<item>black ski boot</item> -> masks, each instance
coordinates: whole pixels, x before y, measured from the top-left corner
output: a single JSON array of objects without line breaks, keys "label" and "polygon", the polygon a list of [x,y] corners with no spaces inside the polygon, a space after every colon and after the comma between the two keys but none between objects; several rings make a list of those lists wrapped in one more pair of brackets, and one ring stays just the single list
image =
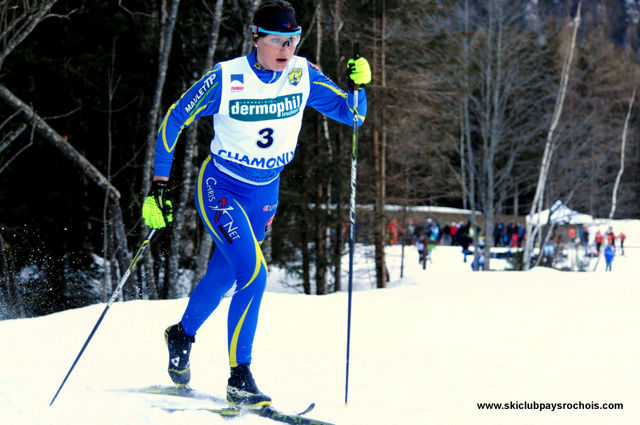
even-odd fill
[{"label": "black ski boot", "polygon": [[253,378],[248,364],[242,364],[231,368],[231,375],[228,381],[227,392],[227,401],[233,405],[251,408],[260,408],[271,405],[271,398],[260,392]]},{"label": "black ski boot", "polygon": [[179,386],[186,386],[190,380],[190,366],[189,357],[192,344],[196,339],[187,335],[184,331],[180,323],[168,327],[165,331],[165,340],[168,346],[169,356],[168,373],[174,383]]}]

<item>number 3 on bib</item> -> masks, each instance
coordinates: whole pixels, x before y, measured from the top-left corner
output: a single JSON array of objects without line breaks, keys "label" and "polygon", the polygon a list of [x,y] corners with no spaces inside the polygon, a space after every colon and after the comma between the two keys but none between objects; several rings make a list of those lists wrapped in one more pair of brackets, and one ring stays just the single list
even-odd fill
[{"label": "number 3 on bib", "polygon": [[256,142],[258,147],[263,148],[268,148],[272,145],[274,141],[272,135],[273,137],[273,134],[274,130],[270,128],[264,128],[258,132],[262,137],[262,139]]}]

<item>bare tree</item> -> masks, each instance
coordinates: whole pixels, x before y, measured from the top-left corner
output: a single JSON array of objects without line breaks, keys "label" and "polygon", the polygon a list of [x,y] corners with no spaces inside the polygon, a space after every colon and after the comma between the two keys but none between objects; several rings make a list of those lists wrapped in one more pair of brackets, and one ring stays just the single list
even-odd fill
[{"label": "bare tree", "polygon": [[39,134],[54,145],[59,151],[81,171],[83,175],[93,182],[106,193],[110,201],[110,215],[111,227],[114,229],[119,262],[123,272],[131,261],[131,256],[127,248],[126,235],[119,202],[121,197],[120,193],[103,174],[62,136],[58,133],[32,109],[4,86],[0,84],[0,97],[16,110],[20,111]]},{"label": "bare tree", "polygon": [[[180,184],[179,196],[175,206],[174,223],[171,229],[171,239],[168,251],[166,280],[163,286],[162,298],[172,298],[178,295],[175,285],[178,281],[180,262],[184,248],[184,238],[190,223],[194,223],[195,211],[187,206],[193,198],[193,185],[195,164],[194,163],[198,153],[198,147],[197,140],[200,127],[198,120],[191,125],[187,131],[185,143],[185,154],[183,160],[182,173]],[[209,43],[203,66],[202,74],[208,73],[214,66],[214,56],[218,43],[224,0],[217,0],[214,9],[210,11]],[[191,284],[192,289],[204,274],[210,255],[213,241],[208,232],[204,232],[198,252],[196,268]]]},{"label": "bare tree", "polygon": [[[345,221],[345,215],[343,209],[343,197],[340,191],[336,191],[335,204],[336,203],[334,224],[335,232],[335,237],[333,243],[332,259],[334,267],[334,284],[333,289],[336,293],[341,290],[342,283],[341,279],[342,265],[342,253],[344,242],[344,238],[343,225]],[[341,0],[334,0],[332,9],[333,37],[333,53],[337,59],[335,68],[340,69],[340,64],[342,60],[340,45],[340,34],[344,23],[342,18],[341,5]],[[341,159],[342,157],[342,128],[334,133],[334,158]],[[339,166],[343,165],[346,170],[346,162],[339,162]]]},{"label": "bare tree", "polygon": [[[158,66],[155,87],[151,103],[148,108],[146,137],[145,142],[145,152],[143,165],[142,190],[143,197],[149,193],[151,187],[153,162],[157,132],[159,125],[159,118],[162,95],[165,84],[175,25],[180,0],[172,0],[171,8],[167,10],[166,0],[162,0],[160,11],[160,31],[158,39]],[[142,277],[139,281],[137,297],[141,297],[145,293],[144,284],[153,286],[150,290],[151,294],[158,294],[154,265],[153,256],[148,255],[143,258],[143,267],[140,271]],[[141,243],[146,235],[141,235],[139,239]]]},{"label": "bare tree", "polygon": [[4,60],[34,29],[40,22],[48,16],[51,9],[58,0],[48,0],[40,2],[33,2],[21,0],[5,0],[0,5],[0,70]]},{"label": "bare tree", "polygon": [[373,143],[372,147],[374,212],[373,213],[373,236],[375,251],[376,284],[378,288],[386,287],[387,277],[385,259],[386,231],[385,227],[386,181],[386,129],[383,121],[384,113],[384,92],[382,88],[384,84],[385,55],[384,50],[386,5],[383,0],[380,9],[375,1],[372,10],[372,60],[373,76],[375,83],[371,88],[372,107],[369,111],[373,123],[372,136]]},{"label": "bare tree", "polygon": [[[205,61],[204,68],[205,73],[214,66],[214,55],[218,44],[220,27],[222,20],[223,0],[217,0],[211,18],[210,37],[210,41]],[[194,288],[205,273],[211,253],[213,244],[213,240],[207,231],[203,232],[197,255],[195,272],[192,281],[192,288]],[[198,121],[192,125],[196,127],[187,134],[188,139],[187,143],[185,159],[185,164],[197,157],[197,143]],[[182,183],[184,192],[191,192],[187,190],[194,176],[187,174],[186,165]],[[182,197],[180,201],[186,204],[187,196],[183,201]]]},{"label": "bare tree", "polygon": [[628,110],[623,129],[621,140],[620,166],[615,181],[612,195],[611,208],[608,219],[610,223],[614,216],[617,205],[617,193],[622,176],[624,172],[625,160],[625,156],[627,137],[628,129],[636,94],[637,88],[634,88],[632,95],[629,101]]},{"label": "bare tree", "polygon": [[25,311],[24,304],[15,280],[15,269],[14,260],[9,246],[4,240],[0,231],[0,319],[20,317],[25,317]]},{"label": "bare tree", "polygon": [[147,137],[145,141],[145,157],[143,165],[143,174],[142,193],[146,196],[151,186],[153,160],[157,131],[159,124],[159,118],[161,101],[168,65],[176,19],[180,0],[172,0],[171,7],[167,12],[166,5],[166,1],[162,1],[162,6],[160,10],[160,32],[158,42],[158,69],[155,87],[151,103],[148,110],[147,133]]},{"label": "bare tree", "polygon": [[[112,61],[107,77],[107,163],[106,176],[107,180],[111,181],[112,148],[113,148],[112,128],[113,108],[113,100],[119,81],[115,76],[115,64],[116,51],[114,42],[111,55]],[[103,258],[108,261],[111,261],[112,252],[109,248],[110,242],[114,240],[110,236],[108,223],[109,201],[109,189],[105,193],[103,207]],[[103,296],[103,301],[107,302],[112,290],[111,267],[107,266],[104,273]]]},{"label": "bare tree", "polygon": [[[246,24],[242,32],[244,35],[244,41],[242,44],[242,49],[241,54],[246,55],[250,53],[254,47],[252,39],[250,32],[250,25]],[[261,0],[246,0],[246,4],[242,5],[246,13],[242,22],[251,23],[254,12],[258,6]]]},{"label": "bare tree", "polygon": [[[315,267],[316,295],[323,295],[327,293],[326,274],[328,262],[327,251],[328,251],[326,233],[328,218],[330,211],[327,204],[329,190],[327,173],[323,172],[326,168],[325,163],[327,156],[325,148],[328,137],[324,130],[326,125],[326,117],[320,114],[315,114],[315,143],[314,150],[317,170],[316,175],[314,201],[315,199],[314,217]],[[323,26],[322,27],[324,1],[320,0],[316,4],[314,17],[316,45],[314,60],[318,66],[322,66],[321,57],[324,39]]]},{"label": "bare tree", "polygon": [[[40,22],[50,16],[49,12],[57,0],[50,0],[42,2],[34,2],[15,0],[8,0],[0,3],[0,69],[1,69],[5,58],[30,34]],[[12,131],[5,133],[0,141],[0,153],[9,147],[23,132],[27,128],[26,124],[21,124]],[[32,137],[30,141],[27,145],[22,147],[10,158],[5,161],[0,168],[0,173],[6,169],[16,158],[32,145]],[[0,130],[21,112],[18,109],[16,112],[4,120],[0,125]]]},{"label": "bare tree", "polygon": [[[557,98],[551,123],[548,133],[538,178],[536,189],[532,203],[530,213],[530,218],[542,211],[543,207],[544,192],[553,154],[557,147],[554,132],[560,120],[567,90],[568,81],[574,54],[577,35],[581,20],[581,11],[582,1],[580,1],[573,22],[573,31],[571,40],[563,66],[560,84],[558,91]],[[534,223],[528,221],[526,227],[526,235],[525,248],[523,260],[524,269],[528,270],[530,266],[530,261],[533,249],[534,242],[539,231],[539,227],[534,227]]]},{"label": "bare tree", "polygon": [[[467,0],[465,0],[463,16],[464,27],[463,36],[463,94],[462,98],[463,102],[462,107],[463,116],[462,135],[461,139],[463,140],[460,147],[462,183],[464,189],[467,188],[464,171],[468,171],[469,175],[468,192],[463,193],[463,197],[469,200],[469,205],[471,209],[471,224],[476,223],[476,183],[475,160],[472,146],[469,99],[471,90],[469,74],[468,70],[470,61],[470,46],[469,5]],[[478,258],[478,242],[476,238],[474,242],[474,264],[477,264]]]}]

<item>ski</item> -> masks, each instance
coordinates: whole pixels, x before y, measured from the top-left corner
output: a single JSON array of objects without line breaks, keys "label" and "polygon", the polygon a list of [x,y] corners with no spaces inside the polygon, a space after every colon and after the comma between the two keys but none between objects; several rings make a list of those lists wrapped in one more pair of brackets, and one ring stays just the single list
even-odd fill
[{"label": "ski", "polygon": [[264,407],[260,409],[239,408],[239,407],[230,406],[219,408],[197,408],[193,409],[185,408],[161,408],[165,411],[173,413],[180,411],[191,411],[195,410],[204,411],[217,414],[224,418],[232,418],[247,414],[251,414],[259,416],[283,423],[298,425],[333,425],[335,424],[307,417],[301,414],[285,413],[271,407]]},{"label": "ski", "polygon": [[170,386],[154,385],[149,387],[130,389],[124,391],[131,392],[156,395],[165,395],[212,401],[217,404],[222,404],[226,405],[227,403],[226,399],[195,390],[188,386]]},{"label": "ski", "polygon": [[270,407],[265,407],[259,410],[252,409],[248,411],[253,414],[254,414],[277,421],[290,424],[309,425],[333,425],[333,424],[326,422],[306,417],[301,415],[284,413]]},{"label": "ski", "polygon": [[311,403],[299,413],[286,413],[269,406],[258,409],[243,408],[235,406],[228,405],[226,399],[197,391],[187,386],[180,387],[174,386],[151,386],[143,388],[126,390],[125,391],[145,394],[175,396],[203,400],[207,400],[219,404],[223,404],[226,406],[211,408],[207,407],[195,408],[171,408],[160,406],[154,406],[168,412],[199,410],[206,411],[217,414],[225,418],[233,418],[247,413],[256,415],[277,421],[290,424],[311,425],[333,425],[333,424],[303,416],[312,411],[315,407],[315,403]]}]

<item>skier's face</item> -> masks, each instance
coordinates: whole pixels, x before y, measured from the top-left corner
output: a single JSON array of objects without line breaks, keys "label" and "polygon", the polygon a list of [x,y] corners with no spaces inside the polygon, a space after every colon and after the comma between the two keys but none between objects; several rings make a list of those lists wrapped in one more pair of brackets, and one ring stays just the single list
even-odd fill
[{"label": "skier's face", "polygon": [[255,43],[257,50],[257,60],[262,66],[268,70],[275,71],[283,71],[287,66],[295,51],[296,43],[287,40],[286,37],[281,37],[285,40],[281,43],[271,42],[264,37],[259,37]]}]

